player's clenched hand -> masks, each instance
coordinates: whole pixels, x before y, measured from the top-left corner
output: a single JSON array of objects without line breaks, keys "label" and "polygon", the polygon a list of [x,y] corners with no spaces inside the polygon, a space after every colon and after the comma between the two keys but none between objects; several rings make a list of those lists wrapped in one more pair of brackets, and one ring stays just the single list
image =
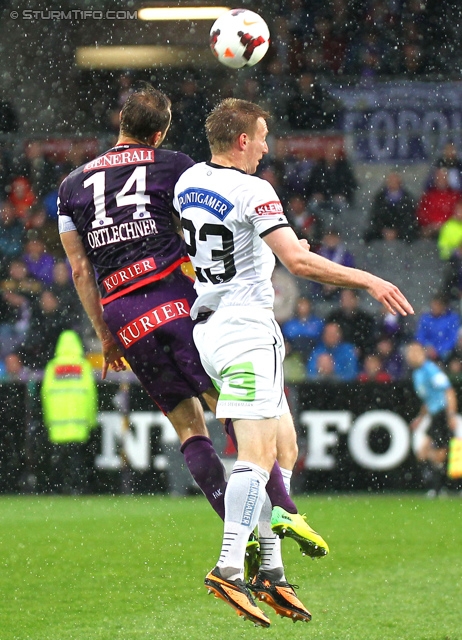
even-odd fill
[{"label": "player's clenched hand", "polygon": [[118,344],[111,338],[107,338],[102,341],[103,356],[104,358],[102,370],[102,379],[105,379],[109,366],[115,371],[118,372],[126,370],[126,366],[122,358],[123,354],[122,350]]},{"label": "player's clenched hand", "polygon": [[367,289],[371,296],[380,302],[388,311],[394,315],[398,313],[404,316],[415,313],[411,305],[399,289],[391,283],[374,276],[372,283]]}]

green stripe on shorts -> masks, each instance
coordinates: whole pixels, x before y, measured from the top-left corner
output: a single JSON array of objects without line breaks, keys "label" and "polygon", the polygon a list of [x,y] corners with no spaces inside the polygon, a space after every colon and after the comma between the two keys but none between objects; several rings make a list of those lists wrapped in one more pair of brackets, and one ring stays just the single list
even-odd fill
[{"label": "green stripe on shorts", "polygon": [[[256,392],[256,382],[253,362],[243,362],[245,363],[235,364],[222,371],[221,376],[224,382],[219,399],[221,401],[234,401],[249,402],[255,400]],[[223,394],[223,389],[227,390]]]}]

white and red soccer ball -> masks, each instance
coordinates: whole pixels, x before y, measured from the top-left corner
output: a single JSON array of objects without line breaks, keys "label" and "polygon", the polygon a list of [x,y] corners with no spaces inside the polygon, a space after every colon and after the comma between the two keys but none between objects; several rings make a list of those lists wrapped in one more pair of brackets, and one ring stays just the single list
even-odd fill
[{"label": "white and red soccer ball", "polygon": [[253,66],[261,60],[268,50],[270,34],[267,24],[257,13],[244,9],[232,9],[219,17],[212,26],[210,34],[210,46],[213,53],[222,64],[232,68],[240,68],[246,66]]}]

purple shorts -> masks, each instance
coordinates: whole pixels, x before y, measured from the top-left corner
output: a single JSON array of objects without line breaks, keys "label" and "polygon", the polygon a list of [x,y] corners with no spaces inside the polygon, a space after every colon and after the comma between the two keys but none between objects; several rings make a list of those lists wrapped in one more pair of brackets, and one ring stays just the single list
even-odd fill
[{"label": "purple shorts", "polygon": [[141,383],[155,402],[166,414],[172,411],[182,400],[197,396],[212,387],[212,383],[202,367],[199,354],[194,344],[192,333],[194,324],[189,315],[189,311],[196,297],[192,281],[178,269],[165,278],[140,288],[107,304],[104,308],[104,319],[114,337],[118,338],[124,350],[124,356]]}]

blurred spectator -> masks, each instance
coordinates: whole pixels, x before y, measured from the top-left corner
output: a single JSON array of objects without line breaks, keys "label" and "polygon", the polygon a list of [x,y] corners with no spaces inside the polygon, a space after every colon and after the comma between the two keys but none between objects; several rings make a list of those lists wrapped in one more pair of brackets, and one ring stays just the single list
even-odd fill
[{"label": "blurred spectator", "polygon": [[406,42],[403,46],[401,52],[401,59],[397,71],[398,75],[407,76],[412,79],[413,79],[417,76],[427,73],[428,70],[426,57],[424,49],[418,43]]},{"label": "blurred spectator", "polygon": [[449,142],[444,147],[441,155],[435,162],[434,166],[438,168],[446,168],[448,171],[448,183],[451,188],[458,191],[462,191],[462,160],[458,157],[457,148],[453,142]]},{"label": "blurred spectator", "polygon": [[338,381],[341,379],[336,370],[334,358],[332,354],[327,352],[321,352],[313,356],[313,361],[314,370],[312,377],[319,381]]},{"label": "blurred spectator", "polygon": [[55,258],[63,259],[65,255],[60,238],[57,221],[48,217],[44,207],[39,201],[37,204],[32,206],[26,223],[27,233],[27,239],[32,240],[37,239],[44,243],[46,252],[50,254]]},{"label": "blurred spectator", "polygon": [[23,176],[15,177],[9,186],[8,201],[10,202],[14,209],[16,216],[20,218],[26,218],[31,206],[36,202],[36,197],[33,192],[29,180]]},{"label": "blurred spectator", "polygon": [[312,313],[311,301],[304,297],[298,299],[295,317],[292,318],[282,325],[282,332],[285,338],[291,345],[294,351],[301,353],[306,361],[314,347],[319,341],[321,337],[324,325],[324,321]]},{"label": "blurred spectator", "polygon": [[370,354],[365,357],[361,371],[358,376],[358,382],[369,382],[384,383],[391,382],[392,378],[389,373],[385,371],[380,357],[376,354]]},{"label": "blurred spectator", "polygon": [[[355,267],[355,261],[353,255],[349,252],[344,243],[336,226],[331,226],[325,231],[320,245],[316,252],[328,259],[338,264],[349,267]],[[330,285],[324,285],[317,283],[312,283],[313,296],[327,300],[331,300],[337,298],[340,292],[340,288]]]},{"label": "blurred spectator", "polygon": [[[287,105],[294,91],[289,75],[281,57],[278,55],[269,60],[265,74],[262,79],[262,92],[268,103],[269,111],[273,116],[276,127],[285,126],[288,119],[287,112]],[[276,44],[273,38],[270,52]],[[284,42],[287,44],[288,40]]]},{"label": "blurred spectator", "polygon": [[448,170],[444,168],[436,168],[434,175],[434,184],[427,190],[423,194],[417,209],[417,217],[421,233],[423,237],[436,237],[443,223],[447,221],[453,214],[456,203],[461,198],[461,193],[451,188],[448,181]]},{"label": "blurred spectator", "polygon": [[70,165],[65,167],[61,167],[56,178],[53,182],[50,188],[44,195],[42,201],[43,206],[49,219],[57,223],[58,215],[57,210],[58,188],[61,183],[72,170]]},{"label": "blurred spectator", "polygon": [[320,241],[321,237],[321,223],[309,210],[305,198],[299,194],[293,194],[288,200],[287,206],[285,208],[285,212],[289,221],[293,227],[295,232],[300,239],[305,239],[310,243],[316,243]]},{"label": "blurred spectator", "polygon": [[460,301],[462,297],[462,244],[460,244],[455,251],[454,250],[449,259],[444,272],[442,290],[444,295],[450,300]]},{"label": "blurred spectator", "polygon": [[167,140],[174,149],[184,152],[198,162],[210,160],[210,153],[207,141],[204,133],[205,119],[208,109],[208,105],[204,89],[200,85],[198,80],[193,73],[187,73],[182,82],[178,94],[172,105],[172,123]]},{"label": "blurred spectator", "polygon": [[53,270],[54,260],[51,254],[47,253],[45,245],[43,241],[39,239],[32,239],[27,242],[25,246],[22,258],[30,274],[45,285],[51,285],[53,278]]},{"label": "blurred spectator", "polygon": [[277,263],[274,270],[271,278],[274,291],[274,303],[273,308],[276,321],[281,325],[291,318],[294,313],[297,301],[299,297],[299,290],[295,278],[283,267]]},{"label": "blurred spectator", "polygon": [[29,301],[31,301],[42,292],[42,284],[35,278],[29,274],[26,265],[22,259],[13,259],[9,265],[7,277],[1,281],[0,286],[1,291],[15,293],[26,296]]},{"label": "blurred spectator", "polygon": [[376,351],[382,362],[382,369],[389,375],[392,380],[398,380],[402,378],[405,372],[404,360],[399,348],[390,336],[381,336],[378,340],[376,346]]},{"label": "blurred spectator", "polygon": [[287,193],[292,194],[302,194],[305,198],[305,187],[313,166],[313,161],[289,155],[284,159],[284,186],[286,191],[285,198],[287,201]]},{"label": "blurred spectator", "polygon": [[[270,83],[272,82],[271,77],[275,75],[280,76],[285,75],[287,78],[287,71],[289,67],[291,50],[290,44],[291,36],[289,29],[289,17],[286,15],[277,15],[273,21],[271,31],[272,35],[271,42],[271,47],[263,63],[266,67],[266,73]],[[281,71],[275,69],[275,64],[281,68]]]},{"label": "blurred spectator", "polygon": [[306,379],[305,359],[303,359],[301,353],[293,349],[291,345],[288,341],[285,341],[285,356],[283,364],[284,378],[286,384],[297,384],[305,381]]},{"label": "blurred spectator", "polygon": [[18,131],[19,125],[18,119],[15,108],[12,103],[8,100],[0,99],[0,133],[14,133]]},{"label": "blurred spectator", "polygon": [[326,354],[332,358],[333,362],[334,373],[340,380],[347,381],[354,380],[358,374],[358,363],[354,347],[351,343],[344,342],[341,329],[336,323],[327,323],[324,328],[321,343],[313,349],[307,364],[307,372],[309,377],[316,378],[318,374],[319,365],[318,361],[319,355]]},{"label": "blurred spectator", "polygon": [[240,98],[248,101],[257,103],[261,105],[265,98],[262,97],[261,84],[256,77],[246,76],[243,80],[242,84],[238,90],[239,99]]},{"label": "blurred spectator", "polygon": [[419,318],[415,338],[426,350],[429,357],[433,360],[441,360],[445,362],[456,345],[460,323],[460,319],[459,315],[450,309],[445,298],[441,295],[437,295],[432,298],[430,305],[430,312],[423,313]]},{"label": "blurred spectator", "polygon": [[401,345],[403,342],[408,341],[411,337],[406,325],[406,319],[402,316],[398,315],[394,315],[382,308],[375,320],[376,324],[376,333],[379,337],[391,338],[397,345]]},{"label": "blurred spectator", "polygon": [[316,15],[314,22],[314,28],[313,33],[310,39],[310,45],[319,50],[322,60],[324,68],[328,71],[336,74],[343,66],[346,48],[346,39],[344,35],[343,29],[335,28],[330,16],[323,13]]},{"label": "blurred spectator", "polygon": [[369,227],[364,236],[364,241],[369,242],[375,240],[394,240],[399,239],[410,243],[417,237],[417,230],[416,205],[412,196],[408,190],[403,187],[400,173],[392,172],[387,176],[385,184],[374,196],[370,213]]},{"label": "blurred spectator", "polygon": [[13,206],[7,200],[0,205],[0,258],[1,268],[4,269],[10,260],[21,255],[23,251],[23,246],[25,239],[25,229],[24,222],[16,216]]},{"label": "blurred spectator", "polygon": [[316,80],[314,75],[308,71],[304,71],[298,76],[295,88],[294,96],[288,101],[287,108],[288,121],[292,129],[316,131],[335,128],[339,112],[340,106]]},{"label": "blurred spectator", "polygon": [[305,192],[313,213],[338,214],[346,207],[352,205],[354,201],[354,194],[358,186],[352,167],[347,158],[339,156],[336,143],[327,143],[324,157],[314,164],[307,182]]},{"label": "blurred spectator", "polygon": [[122,108],[128,97],[134,90],[132,83],[132,78],[131,73],[127,72],[119,75],[117,79],[117,85],[115,95],[110,109],[107,110],[107,114],[109,128],[114,132],[114,136],[119,131],[119,115]]},{"label": "blurred spectator", "polygon": [[26,147],[25,153],[27,168],[27,174],[33,191],[36,196],[40,198],[44,197],[52,188],[56,178],[56,164],[52,162],[44,155],[42,145],[39,140],[29,141]]},{"label": "blurred spectator", "polygon": [[345,56],[344,73],[349,74],[356,75],[369,80],[374,78],[384,72],[384,66],[385,62],[388,58],[388,49],[385,41],[377,29],[369,28],[362,32],[358,38],[354,38],[350,44]]},{"label": "blurred spectator", "polygon": [[460,379],[462,378],[462,329],[459,329],[457,338],[457,342],[454,348],[451,352],[448,358],[447,365],[447,369],[449,374],[451,378],[455,378]]},{"label": "blurred spectator", "polygon": [[67,328],[65,317],[63,317],[63,311],[55,294],[49,290],[44,290],[40,295],[38,301],[33,310],[30,326],[24,342],[22,353],[26,365],[34,370],[42,370],[53,355],[57,340],[62,331]]},{"label": "blurred spectator", "polygon": [[354,345],[358,350],[358,357],[361,362],[367,354],[371,353],[375,345],[375,320],[373,316],[359,307],[359,299],[356,291],[348,289],[342,289],[340,296],[340,307],[332,311],[326,318],[326,323],[336,323],[341,329],[343,337],[345,341]]},{"label": "blurred spectator", "polygon": [[456,249],[462,245],[462,200],[459,200],[455,205],[452,217],[443,224],[440,229],[438,239],[438,245],[440,257],[443,260],[448,260]]},{"label": "blurred spectator", "polygon": [[257,174],[260,178],[269,182],[273,186],[284,206],[286,201],[286,188],[283,181],[283,168],[280,162],[274,160],[270,162],[263,162],[258,169]]},{"label": "blurred spectator", "polygon": [[11,352],[5,356],[4,361],[5,372],[4,377],[4,381],[11,382],[28,382],[34,377],[34,373],[25,367],[19,355],[15,352]]},{"label": "blurred spectator", "polygon": [[31,316],[31,306],[26,296],[9,291],[2,291],[0,294],[0,358],[4,358],[23,343],[30,328]]},{"label": "blurred spectator", "polygon": [[79,298],[75,294],[75,290],[72,280],[70,266],[64,261],[57,261],[53,267],[53,279],[50,288],[57,298],[61,309],[64,322],[67,327],[77,331],[82,323],[83,313],[82,307]]},{"label": "blurred spectator", "polygon": [[0,202],[6,199],[8,192],[8,187],[12,179],[12,165],[11,156],[9,152],[5,146],[0,142]]}]

